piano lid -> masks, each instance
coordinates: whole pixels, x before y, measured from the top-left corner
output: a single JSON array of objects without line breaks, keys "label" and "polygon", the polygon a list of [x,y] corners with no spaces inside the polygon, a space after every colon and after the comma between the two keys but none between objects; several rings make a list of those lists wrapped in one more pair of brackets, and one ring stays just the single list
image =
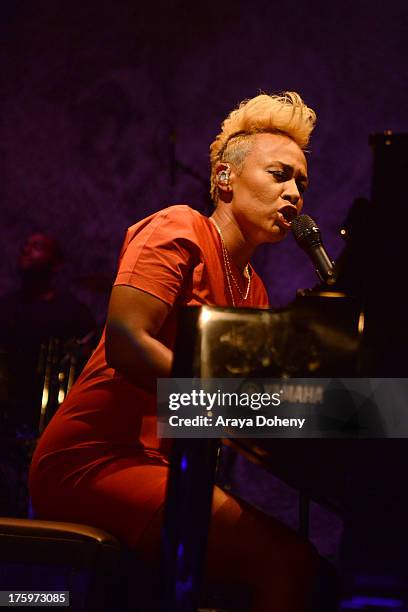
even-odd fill
[{"label": "piano lid", "polygon": [[359,350],[363,327],[363,317],[357,302],[339,292],[324,291],[320,292],[302,292],[290,306],[279,310],[222,308],[206,306],[186,308],[180,317],[176,342],[172,376],[191,378],[265,377],[286,378],[310,376],[314,377],[355,376],[359,373]]}]

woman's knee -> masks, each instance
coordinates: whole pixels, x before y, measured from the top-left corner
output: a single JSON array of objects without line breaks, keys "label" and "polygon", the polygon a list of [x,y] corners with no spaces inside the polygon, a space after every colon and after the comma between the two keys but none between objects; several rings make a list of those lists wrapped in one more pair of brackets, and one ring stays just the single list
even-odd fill
[{"label": "woman's knee", "polygon": [[265,571],[278,572],[285,570],[294,571],[312,576],[317,570],[319,559],[318,553],[312,544],[275,519],[266,515],[245,503],[223,492],[216,491],[213,507],[213,514],[209,537],[209,555],[216,567],[229,565],[239,571],[240,567],[245,567],[246,573],[258,574]]}]

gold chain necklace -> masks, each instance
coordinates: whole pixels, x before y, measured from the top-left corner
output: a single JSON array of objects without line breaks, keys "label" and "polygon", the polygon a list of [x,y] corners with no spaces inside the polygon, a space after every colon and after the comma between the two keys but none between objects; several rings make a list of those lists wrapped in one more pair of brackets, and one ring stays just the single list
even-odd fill
[{"label": "gold chain necklace", "polygon": [[252,274],[250,268],[248,263],[244,270],[244,274],[248,280],[246,289],[244,293],[242,291],[240,287],[238,282],[235,277],[231,267],[231,262],[229,254],[225,244],[224,238],[220,228],[215,220],[211,216],[209,220],[213,223],[216,228],[221,240],[223,258],[226,277],[229,290],[233,306],[236,307],[236,303],[235,301],[231,283],[231,279],[235,286],[242,300],[246,301],[248,297],[251,285]]}]

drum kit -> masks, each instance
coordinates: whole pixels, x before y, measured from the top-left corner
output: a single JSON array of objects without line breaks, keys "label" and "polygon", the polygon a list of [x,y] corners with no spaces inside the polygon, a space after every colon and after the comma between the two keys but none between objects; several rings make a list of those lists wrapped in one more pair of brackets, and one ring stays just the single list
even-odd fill
[{"label": "drum kit", "polygon": [[[56,337],[47,338],[40,346],[36,365],[19,371],[13,368],[10,347],[0,347],[0,513],[12,516],[26,516],[28,504],[27,489],[27,475],[33,451],[38,440],[53,415],[64,400],[96,346],[100,333],[97,328],[81,338],[74,337],[68,340]],[[112,278],[107,275],[97,274],[76,278],[76,286],[100,295],[109,293],[112,286]]]},{"label": "drum kit", "polygon": [[[65,339],[54,337],[47,338],[41,345],[38,356],[35,373],[31,373],[36,379],[36,405],[32,406],[34,415],[30,422],[35,423],[30,432],[26,432],[26,423],[20,422],[12,415],[15,391],[21,396],[21,386],[26,386],[18,372],[11,371],[7,347],[0,347],[0,431],[4,433],[11,428],[25,437],[38,437],[41,433],[59,406],[64,400],[96,346],[99,336],[98,330],[93,330],[84,337]],[[110,291],[113,283],[112,277],[106,274],[94,274],[75,278],[75,283],[78,287],[100,295],[107,295]],[[27,402],[33,402],[32,398],[27,397]]]}]

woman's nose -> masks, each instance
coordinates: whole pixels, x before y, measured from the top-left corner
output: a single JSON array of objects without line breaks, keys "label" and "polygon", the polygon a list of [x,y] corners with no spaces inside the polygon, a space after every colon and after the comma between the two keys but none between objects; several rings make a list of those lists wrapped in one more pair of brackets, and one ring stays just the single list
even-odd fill
[{"label": "woman's nose", "polygon": [[301,195],[297,185],[295,179],[286,182],[285,185],[284,193],[282,194],[282,198],[288,201],[292,204],[296,206],[301,202]]}]

